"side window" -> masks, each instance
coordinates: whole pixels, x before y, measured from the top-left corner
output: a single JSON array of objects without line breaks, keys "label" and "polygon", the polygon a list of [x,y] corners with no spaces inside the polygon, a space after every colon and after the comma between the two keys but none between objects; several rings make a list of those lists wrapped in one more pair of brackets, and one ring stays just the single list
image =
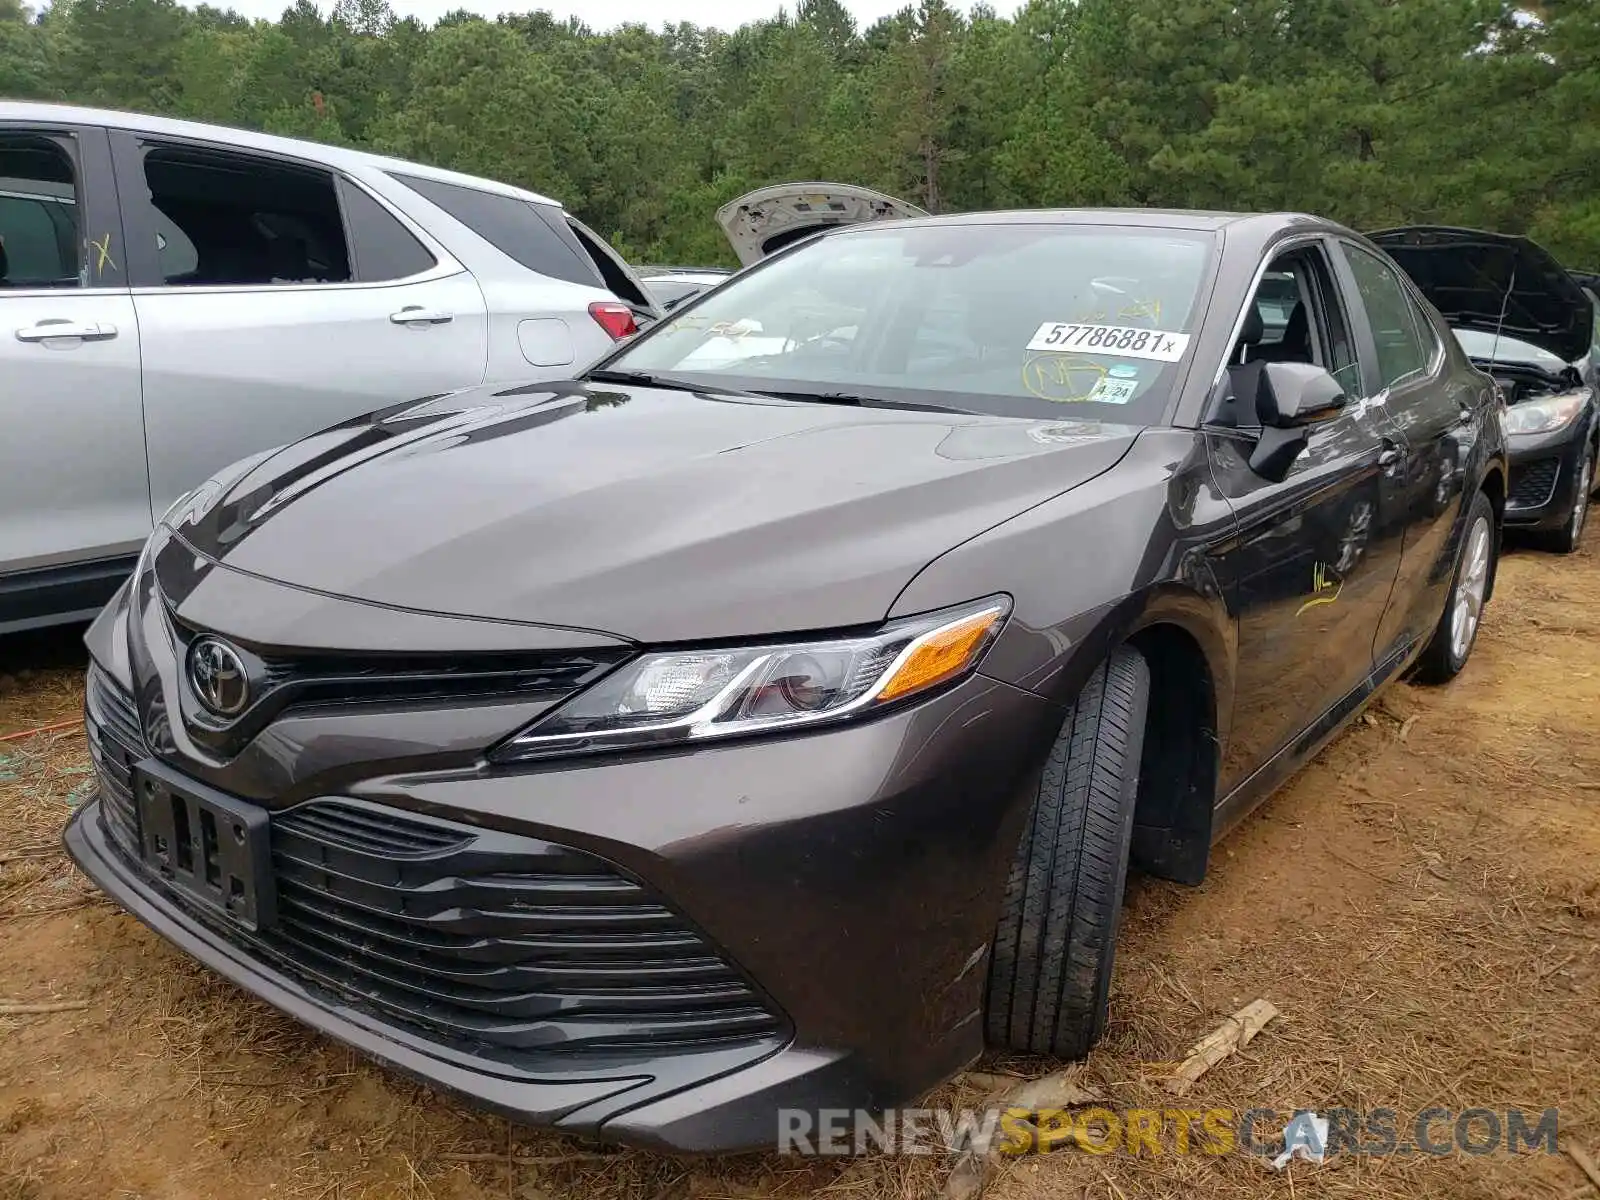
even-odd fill
[{"label": "side window", "polygon": [[597,287],[593,266],[580,259],[578,250],[562,240],[540,217],[536,205],[515,197],[393,172],[394,178],[449,214],[513,260],[538,274]]},{"label": "side window", "polygon": [[1410,376],[1426,370],[1435,348],[1432,339],[1425,341],[1418,327],[1420,316],[1396,271],[1389,263],[1353,244],[1343,242],[1343,250],[1360,294],[1375,341],[1380,381],[1383,387],[1390,387]]},{"label": "side window", "polygon": [[1360,391],[1359,369],[1346,318],[1326,258],[1320,249],[1300,248],[1281,255],[1270,263],[1254,298],[1255,319],[1247,320],[1242,345],[1236,348],[1235,361],[1302,362],[1324,366],[1352,395]]},{"label": "side window", "polygon": [[50,138],[20,134],[0,134],[0,288],[56,288],[81,286],[79,210],[74,167],[66,152]]},{"label": "side window", "polygon": [[149,203],[155,211],[155,235],[162,281],[166,286],[267,285],[348,282],[351,278],[350,261],[333,176],[323,171],[225,151],[154,144],[144,154],[143,168]]},{"label": "side window", "polygon": [[432,269],[438,263],[432,253],[396,218],[381,204],[361,188],[341,178],[338,187],[351,243],[353,274],[359,280],[369,282],[407,279]]}]

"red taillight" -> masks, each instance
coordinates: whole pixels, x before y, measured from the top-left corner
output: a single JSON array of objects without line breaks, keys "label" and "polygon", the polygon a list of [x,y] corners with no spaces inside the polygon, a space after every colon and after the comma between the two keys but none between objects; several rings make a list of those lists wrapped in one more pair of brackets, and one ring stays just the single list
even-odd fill
[{"label": "red taillight", "polygon": [[609,302],[597,302],[589,304],[588,312],[613,340],[619,340],[639,332],[632,310],[625,304]]}]

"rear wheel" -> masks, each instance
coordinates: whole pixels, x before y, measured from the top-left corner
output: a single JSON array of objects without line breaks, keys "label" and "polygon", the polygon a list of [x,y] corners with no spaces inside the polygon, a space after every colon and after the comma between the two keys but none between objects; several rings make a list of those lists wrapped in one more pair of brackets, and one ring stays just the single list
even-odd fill
[{"label": "rear wheel", "polygon": [[1487,496],[1480,491],[1475,496],[1468,513],[1466,532],[1446,608],[1430,641],[1418,662],[1417,676],[1422,682],[1443,683],[1454,677],[1465,665],[1475,642],[1496,558],[1494,512]]},{"label": "rear wheel", "polygon": [[1130,845],[1150,685],[1149,667],[1139,653],[1122,647],[1094,673],[1073,706],[1050,753],[1028,821],[1011,868],[993,948],[987,1001],[987,1032],[991,1045],[1076,1059],[1086,1054],[1103,1030]]}]

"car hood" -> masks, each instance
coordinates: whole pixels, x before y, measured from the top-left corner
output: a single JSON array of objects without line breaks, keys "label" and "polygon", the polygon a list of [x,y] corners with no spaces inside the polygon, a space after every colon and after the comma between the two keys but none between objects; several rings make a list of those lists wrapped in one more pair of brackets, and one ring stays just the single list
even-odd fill
[{"label": "car hood", "polygon": [[475,389],[345,423],[264,457],[192,512],[180,507],[171,527],[194,551],[229,568],[324,593],[404,609],[594,630],[647,642],[669,642],[836,628],[881,620],[910,578],[940,553],[1032,506],[1105,472],[1127,451],[1139,430],[1095,422],[1031,420],[694,394],[643,387],[545,384],[511,391]]},{"label": "car hood", "polygon": [[1593,304],[1577,282],[1546,250],[1524,237],[1448,227],[1413,226],[1372,233],[1369,237],[1395,260],[1452,327],[1504,333],[1546,350],[1570,364],[1587,353],[1593,326]]},{"label": "car hood", "polygon": [[767,186],[733,200],[718,210],[716,217],[742,266],[747,266],[804,237],[828,228],[874,221],[928,216],[924,210],[885,194],[854,185],[819,182],[804,182]]}]

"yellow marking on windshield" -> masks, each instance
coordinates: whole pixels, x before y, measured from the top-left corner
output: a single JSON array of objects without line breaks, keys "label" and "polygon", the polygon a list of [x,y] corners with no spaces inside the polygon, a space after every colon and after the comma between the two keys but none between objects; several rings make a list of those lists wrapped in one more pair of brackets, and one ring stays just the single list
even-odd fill
[{"label": "yellow marking on windshield", "polygon": [[1026,390],[1035,397],[1057,403],[1084,402],[1107,373],[1107,367],[1096,361],[1069,354],[1042,353],[1029,356],[1022,366],[1022,383]]}]

